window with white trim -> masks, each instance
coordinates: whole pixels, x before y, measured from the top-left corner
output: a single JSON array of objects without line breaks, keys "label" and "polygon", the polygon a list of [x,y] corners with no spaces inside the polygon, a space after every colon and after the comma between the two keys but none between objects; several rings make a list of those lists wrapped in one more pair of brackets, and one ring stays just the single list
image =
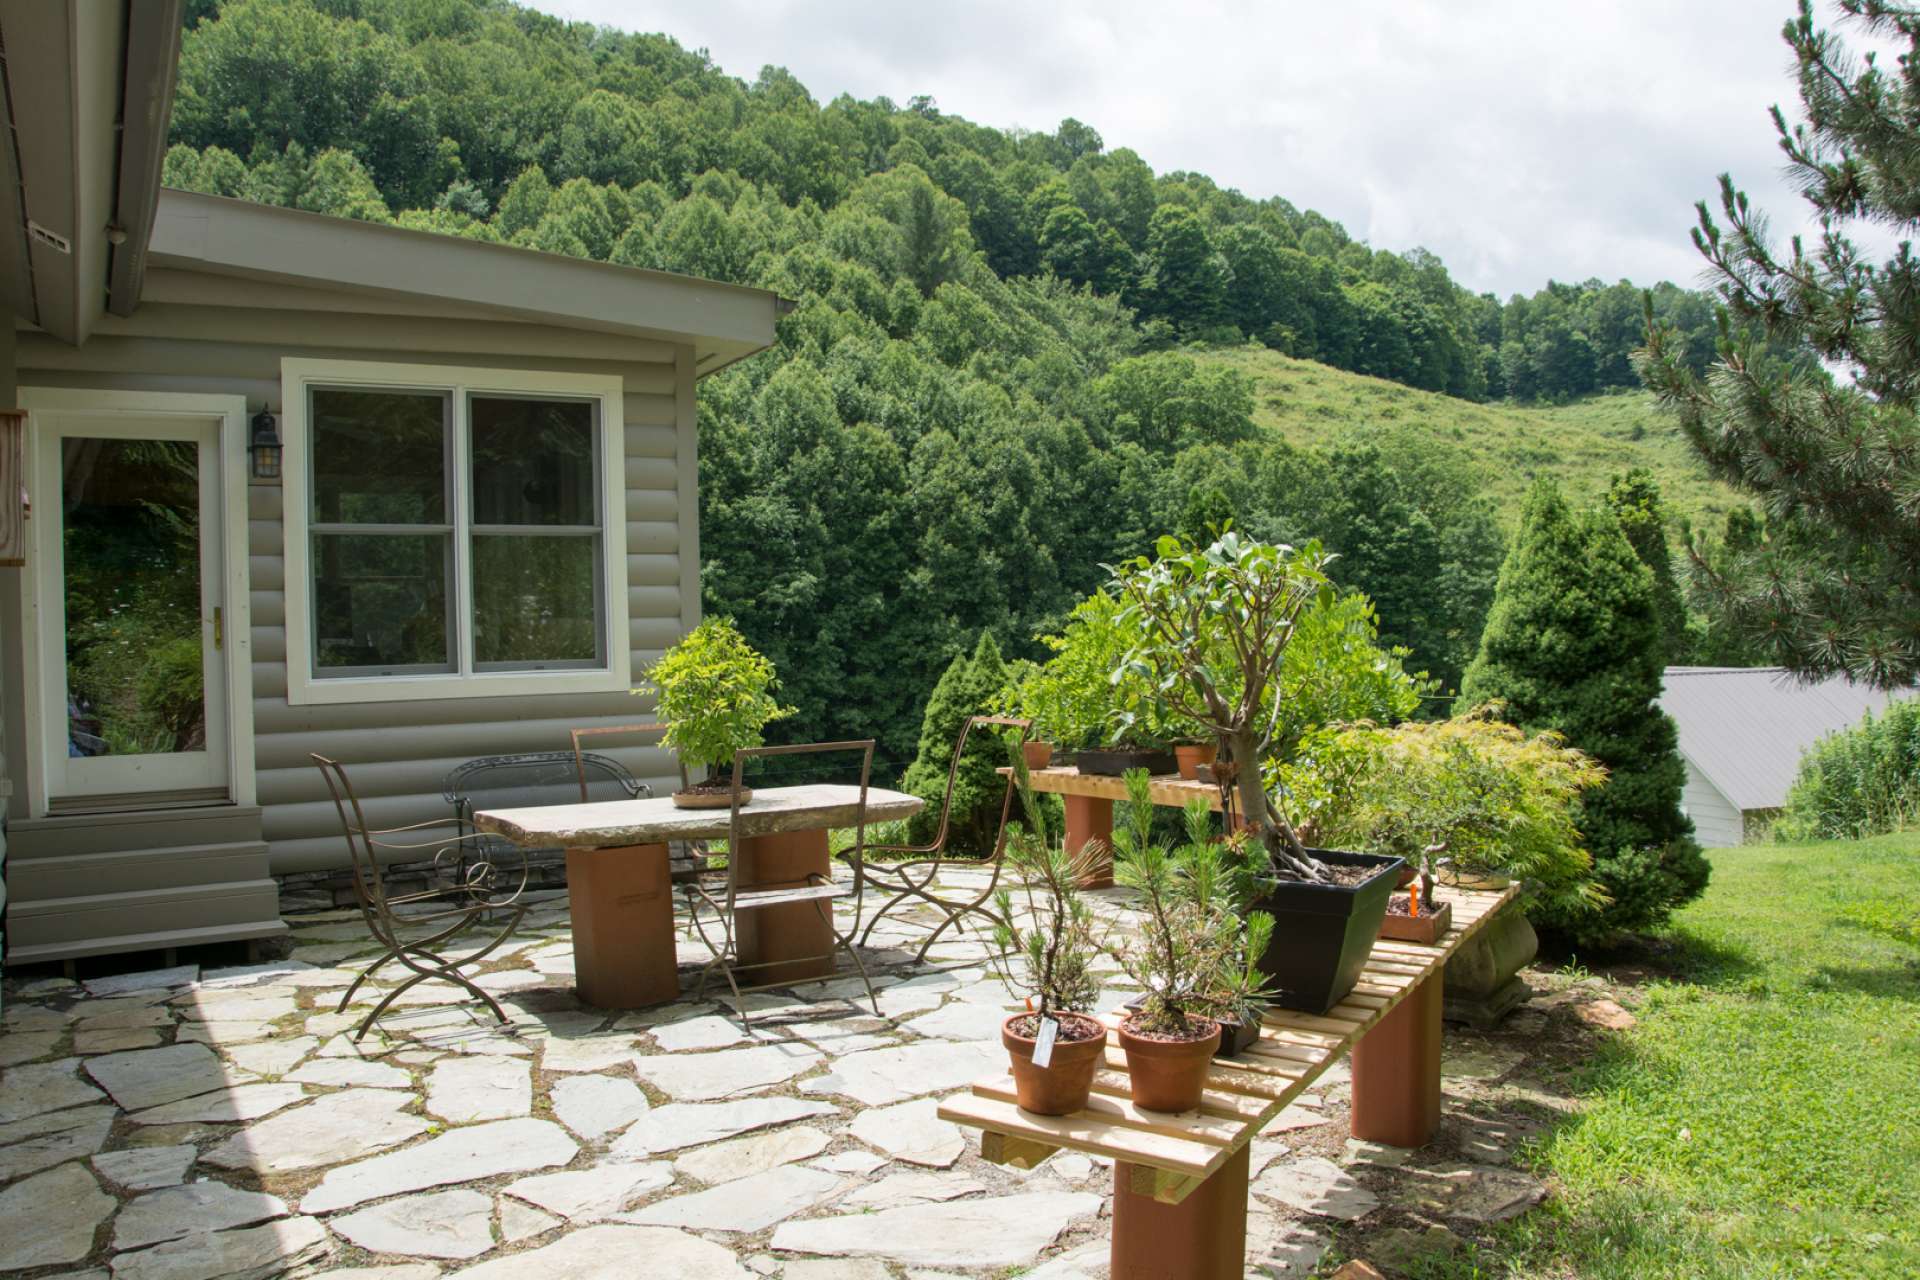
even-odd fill
[{"label": "window with white trim", "polygon": [[[288,361],[287,494],[289,698],[295,702],[611,689],[627,684],[621,456],[616,379],[505,374]],[[434,373],[467,375],[445,383]]]}]

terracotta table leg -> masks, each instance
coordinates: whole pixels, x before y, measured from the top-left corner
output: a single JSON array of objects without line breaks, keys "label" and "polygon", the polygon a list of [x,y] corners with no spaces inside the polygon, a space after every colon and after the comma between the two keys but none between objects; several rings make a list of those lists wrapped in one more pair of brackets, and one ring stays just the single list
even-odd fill
[{"label": "terracotta table leg", "polygon": [[597,1008],[628,1009],[674,1001],[679,994],[668,850],[664,843],[624,847],[567,849],[566,861],[577,992],[583,1003]]},{"label": "terracotta table leg", "polygon": [[1350,1132],[1355,1139],[1409,1148],[1422,1146],[1433,1137],[1441,1116],[1441,1053],[1444,968],[1440,968],[1413,990],[1384,1018],[1358,1041],[1351,1050],[1352,1094]]},{"label": "terracotta table leg", "polygon": [[[1110,1253],[1111,1280],[1238,1280],[1247,1273],[1245,1263],[1250,1147],[1248,1143],[1178,1205],[1168,1205],[1133,1189],[1134,1165],[1116,1161]],[[1150,1186],[1154,1170],[1140,1167],[1143,1186]]]},{"label": "terracotta table leg", "polygon": [[1113,816],[1113,801],[1103,798],[1068,794],[1063,796],[1065,811],[1065,848],[1070,853],[1076,853],[1091,841],[1100,841],[1106,849],[1080,883],[1080,888],[1103,888],[1113,885],[1111,847]]},{"label": "terracotta table leg", "polygon": [[[747,970],[739,975],[742,986],[780,984],[831,975],[834,971],[832,930],[815,902],[805,902],[741,912],[734,921],[741,964],[780,962],[793,957],[820,957]],[[739,875],[740,889],[790,887],[807,884],[807,875],[831,875],[829,831],[821,829],[744,838],[733,856],[740,858]]]}]

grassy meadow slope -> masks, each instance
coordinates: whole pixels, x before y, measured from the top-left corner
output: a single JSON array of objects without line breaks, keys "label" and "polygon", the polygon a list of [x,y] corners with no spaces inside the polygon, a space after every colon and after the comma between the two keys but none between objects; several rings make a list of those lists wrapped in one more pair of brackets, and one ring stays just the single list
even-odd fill
[{"label": "grassy meadow slope", "polygon": [[1210,351],[1201,358],[1239,369],[1255,382],[1255,422],[1296,444],[1326,447],[1348,439],[1378,438],[1386,446],[1397,440],[1464,451],[1477,463],[1505,519],[1517,519],[1522,497],[1537,475],[1554,475],[1569,493],[1584,500],[1604,490],[1611,476],[1636,465],[1651,469],[1674,514],[1716,531],[1740,496],[1708,475],[1674,425],[1657,414],[1644,392],[1622,392],[1553,407],[1473,403],[1250,347]]}]

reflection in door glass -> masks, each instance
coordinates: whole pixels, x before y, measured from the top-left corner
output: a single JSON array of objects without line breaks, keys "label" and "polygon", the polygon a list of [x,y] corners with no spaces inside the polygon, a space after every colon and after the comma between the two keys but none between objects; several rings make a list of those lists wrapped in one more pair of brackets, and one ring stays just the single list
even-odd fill
[{"label": "reflection in door glass", "polygon": [[198,456],[193,442],[70,437],[63,440],[63,535],[69,756],[158,754],[204,751],[206,727],[203,683]]}]

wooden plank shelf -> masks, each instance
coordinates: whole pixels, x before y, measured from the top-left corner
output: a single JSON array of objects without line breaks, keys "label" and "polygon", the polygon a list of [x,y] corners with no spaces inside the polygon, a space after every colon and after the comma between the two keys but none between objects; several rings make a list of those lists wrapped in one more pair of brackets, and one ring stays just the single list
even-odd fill
[{"label": "wooden plank shelf", "polygon": [[[1440,889],[1439,897],[1453,904],[1453,928],[1433,946],[1378,939],[1354,992],[1322,1016],[1278,1009],[1265,1014],[1260,1038],[1237,1058],[1214,1061],[1199,1110],[1177,1114],[1142,1111],[1130,1102],[1125,1055],[1111,1035],[1087,1108],[1070,1116],[1045,1118],[1017,1108],[1011,1076],[1003,1074],[976,1081],[967,1092],[945,1099],[937,1112],[944,1119],[983,1130],[982,1157],[994,1162],[1030,1168],[1062,1147],[1121,1161],[1133,1167],[1133,1190],[1167,1204],[1179,1204],[1233,1156],[1428,977],[1518,891]],[[1126,1013],[1118,1010],[1100,1015],[1111,1031]]]}]

